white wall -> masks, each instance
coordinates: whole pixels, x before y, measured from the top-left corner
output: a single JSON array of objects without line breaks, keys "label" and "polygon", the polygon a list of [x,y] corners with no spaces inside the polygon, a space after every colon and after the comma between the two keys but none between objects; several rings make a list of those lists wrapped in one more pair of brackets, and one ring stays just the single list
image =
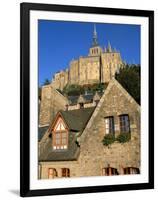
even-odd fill
[{"label": "white wall", "polygon": [[[19,35],[20,20],[19,5],[21,1],[15,0],[1,0],[0,7],[0,93],[0,156],[0,199],[14,200],[19,198],[18,194],[19,192],[19,142],[20,138],[19,127],[19,104],[20,104],[19,100],[20,96],[19,91],[19,72],[20,74],[19,65],[19,59],[20,61],[19,52],[19,42],[20,44]],[[67,4],[91,6],[95,6],[138,9],[148,9],[155,10],[155,36],[158,35],[157,27],[158,28],[158,15],[157,8],[158,10],[158,5],[156,5],[156,0],[145,1],[131,0],[132,1],[124,0],[80,0],[81,1],[69,0],[66,1],[62,0],[49,0],[43,1],[39,0],[34,0],[34,2],[63,4]],[[63,199],[63,198],[71,200],[72,199],[112,199],[121,199],[123,200],[128,198],[128,200],[138,199],[142,198],[147,199],[156,199],[156,195],[158,191],[158,186],[157,189],[153,190],[133,191],[120,192],[106,193],[74,195],[47,197],[43,197],[45,199]],[[155,82],[156,86],[158,83],[158,59],[155,57],[155,79],[157,79]],[[155,52],[158,52],[158,41],[156,36],[155,45]],[[155,186],[158,185],[158,172],[155,172],[156,180]],[[155,89],[155,102],[158,102],[158,93]],[[158,137],[157,134],[158,128],[156,128],[155,133],[155,141],[158,141]],[[158,169],[158,159],[156,159],[154,167]],[[158,112],[158,103],[155,106],[155,112]],[[154,151],[158,153],[158,144]],[[155,119],[158,118],[157,113],[155,115]],[[25,2],[33,2],[28,0]],[[41,199],[42,197],[38,197]]]}]

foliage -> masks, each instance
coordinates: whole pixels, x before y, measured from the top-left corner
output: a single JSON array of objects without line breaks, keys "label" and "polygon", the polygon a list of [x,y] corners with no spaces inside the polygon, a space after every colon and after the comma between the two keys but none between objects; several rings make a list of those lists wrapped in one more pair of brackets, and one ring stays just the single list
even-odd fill
[{"label": "foliage", "polygon": [[107,134],[109,135],[105,135],[102,141],[103,145],[108,146],[115,142],[115,138],[114,134]]},{"label": "foliage", "polygon": [[126,65],[125,68],[120,69],[119,73],[116,74],[116,78],[120,83],[134,99],[140,104],[140,65]]},{"label": "foliage", "polygon": [[49,85],[50,83],[49,79],[45,79],[44,83],[42,84],[45,85]]},{"label": "foliage", "polygon": [[73,84],[69,85],[71,84],[67,84],[63,89],[62,93],[67,95],[70,96],[76,95],[76,96],[81,94],[90,93],[95,93],[97,91],[101,91],[101,92],[105,89],[106,85],[103,83],[98,83],[96,84],[89,84],[81,86],[82,85]]},{"label": "foliage", "polygon": [[131,134],[129,133],[122,133],[119,135],[118,136],[116,139],[116,141],[121,142],[119,143],[124,143],[129,141],[131,138]]},{"label": "foliage", "polygon": [[83,93],[83,90],[81,86],[76,84],[74,84],[68,85],[70,84],[67,85],[64,87],[62,92],[67,95],[70,96],[75,95],[73,96],[78,95],[79,95]]}]

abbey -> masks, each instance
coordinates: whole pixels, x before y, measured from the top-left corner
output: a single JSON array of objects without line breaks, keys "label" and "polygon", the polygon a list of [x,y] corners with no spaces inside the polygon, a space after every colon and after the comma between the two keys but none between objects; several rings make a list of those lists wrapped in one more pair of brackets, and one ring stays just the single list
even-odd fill
[{"label": "abbey", "polygon": [[96,28],[94,25],[94,29],[92,46],[90,47],[88,56],[82,57],[76,60],[72,60],[69,67],[65,70],[60,71],[60,72],[55,74],[52,83],[54,87],[54,88],[58,89],[63,90],[64,86],[68,84],[77,84],[82,85],[98,83],[108,83],[115,74],[121,68],[124,66],[121,57],[120,52],[115,49],[112,48],[109,41],[107,48],[105,47],[104,49],[99,45],[97,35]]},{"label": "abbey", "polygon": [[[41,98],[39,102],[39,116],[38,139],[38,179],[48,179],[72,177],[103,176],[135,174],[141,173],[140,140],[140,107],[137,103],[115,78],[115,73],[121,69],[124,65],[119,52],[111,48],[110,43],[107,48],[103,50],[99,45],[97,39],[97,33],[94,26],[93,42],[92,46],[89,50],[89,55],[86,57],[81,57],[77,60],[71,61],[69,69],[56,73],[52,82],[48,85],[44,85],[41,90]],[[97,90],[91,93],[81,93],[75,96],[69,96],[62,92],[65,85],[69,84],[90,85],[95,83],[106,83],[104,90]]]}]

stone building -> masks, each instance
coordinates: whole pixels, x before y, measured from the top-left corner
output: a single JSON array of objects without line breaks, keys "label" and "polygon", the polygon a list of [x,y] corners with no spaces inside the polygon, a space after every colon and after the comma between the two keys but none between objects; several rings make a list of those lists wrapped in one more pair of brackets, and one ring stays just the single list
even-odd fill
[{"label": "stone building", "polygon": [[[39,127],[39,179],[48,179],[64,177],[100,176],[105,176],[125,174],[136,174],[140,173],[140,107],[124,88],[113,78],[109,82],[107,87],[103,93],[97,93],[88,98],[86,95],[82,95],[69,101],[65,100],[61,103],[63,107],[56,114],[49,125],[44,127]],[[103,145],[102,141],[105,135],[112,135],[116,138],[121,134],[130,134],[130,140],[124,143],[116,141],[108,146]],[[51,90],[50,86],[45,88],[48,92]],[[64,102],[68,105],[64,108]],[[61,97],[58,93],[57,95]]]},{"label": "stone building", "polygon": [[65,71],[63,70],[55,74],[53,79],[52,82],[54,88],[58,89],[63,90],[64,86],[68,84],[77,84],[81,85],[99,83],[108,83],[115,74],[120,68],[124,67],[119,51],[116,50],[111,47],[110,42],[108,43],[107,47],[103,48],[99,45],[95,26],[94,25],[94,29],[92,46],[90,47],[88,56],[82,57],[78,58],[80,59],[72,60],[69,65],[69,66]]},{"label": "stone building", "polygon": [[39,121],[39,125],[40,127],[47,126],[51,123],[50,122],[55,116],[58,111],[62,109],[65,109],[65,105],[69,104],[68,103],[68,99],[64,96],[57,90],[51,85],[53,84],[49,84],[42,87],[41,92],[41,99],[40,104]]}]

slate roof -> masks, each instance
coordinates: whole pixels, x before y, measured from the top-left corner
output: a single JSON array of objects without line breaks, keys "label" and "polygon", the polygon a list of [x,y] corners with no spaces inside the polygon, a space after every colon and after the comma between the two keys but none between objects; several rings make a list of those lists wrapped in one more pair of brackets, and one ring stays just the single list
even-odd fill
[{"label": "slate roof", "polygon": [[38,130],[38,141],[40,141],[47,130],[49,126],[45,126],[43,127],[39,127]]},{"label": "slate roof", "polygon": [[50,139],[50,143],[47,145],[49,146],[46,153],[40,156],[39,161],[69,161],[76,160],[78,157],[80,150],[79,152],[79,147],[76,142],[76,133],[74,132],[69,132],[69,135],[68,148],[64,150],[53,150],[52,145],[52,138]]},{"label": "slate roof", "polygon": [[75,110],[65,111],[60,111],[60,112],[64,119],[70,130],[77,131],[82,131],[85,127],[87,123],[95,108],[96,107],[92,107],[88,108],[84,108]]},{"label": "slate roof", "polygon": [[[93,98],[95,94],[91,93],[92,94],[86,94],[82,95],[85,100],[85,103],[89,103],[93,101]],[[77,104],[77,103],[79,96],[68,96],[69,104],[69,105],[73,105]],[[100,97],[101,97],[103,93],[99,92],[98,93]]]},{"label": "slate roof", "polygon": [[61,114],[64,120],[68,126],[69,127],[69,131],[68,148],[64,150],[53,150],[52,145],[52,139],[54,138],[51,138],[46,151],[44,154],[39,157],[39,161],[65,161],[76,160],[79,154],[79,147],[76,140],[78,131],[79,132],[82,133],[82,132],[86,126],[91,116],[94,111],[95,107],[92,107],[88,108],[84,108],[76,110],[66,111],[60,111]]}]

